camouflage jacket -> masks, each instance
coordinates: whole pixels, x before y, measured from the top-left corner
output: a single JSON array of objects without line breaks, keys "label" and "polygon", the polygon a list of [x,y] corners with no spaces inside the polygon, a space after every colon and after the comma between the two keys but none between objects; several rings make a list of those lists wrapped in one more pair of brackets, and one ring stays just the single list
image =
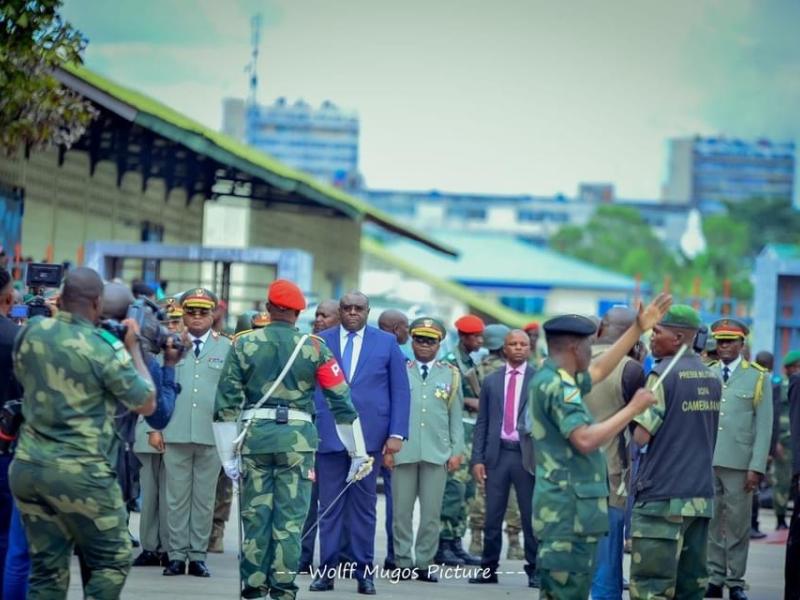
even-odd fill
[{"label": "camouflage jacket", "polygon": [[482,359],[480,363],[475,366],[474,369],[480,387],[482,387],[486,377],[497,370],[505,367],[506,363],[503,358],[495,354],[490,353]]},{"label": "camouflage jacket", "polygon": [[600,449],[585,455],[573,449],[568,437],[577,427],[594,424],[593,418],[581,399],[591,390],[591,380],[588,372],[581,372],[574,378],[548,358],[536,373],[528,386],[528,408],[536,462],[536,483],[533,500],[534,532],[539,539],[554,540],[595,539],[608,531],[608,511],[607,504],[608,490],[606,461]]},{"label": "camouflage jacket", "polygon": [[[217,391],[214,410],[214,421],[236,421],[241,410],[255,406],[280,374],[301,337],[301,333],[294,326],[276,320],[265,327],[236,337],[223,367]],[[318,383],[337,423],[352,423],[357,416],[350,397],[350,391],[340,368],[331,351],[320,337],[309,336],[288,373],[263,408],[283,406],[315,415],[314,392]],[[279,424],[272,420],[258,419],[252,425],[242,450],[242,454],[254,454],[284,452],[311,452],[317,450],[318,436],[315,425],[309,422],[292,420],[285,424]]]},{"label": "camouflage jacket", "polygon": [[780,381],[774,388],[778,392],[778,396],[775,402],[775,407],[777,426],[777,441],[787,449],[791,447],[790,412],[790,408],[788,396],[788,387],[789,389],[788,379],[782,377]]},{"label": "camouflage jacket", "polygon": [[111,467],[116,463],[116,435],[114,427],[114,416],[119,402],[129,409],[141,407],[153,391],[153,386],[136,371],[131,357],[121,342],[111,334],[95,327],[88,320],[61,310],[54,318],[34,318],[17,338],[13,354],[15,374],[24,388],[23,412],[24,420],[16,452],[17,459],[61,466],[66,473],[76,465],[95,463]]},{"label": "camouflage jacket", "polygon": [[480,391],[479,385],[474,373],[470,376],[470,371],[475,368],[475,363],[469,353],[463,347],[460,342],[453,352],[448,353],[442,361],[454,366],[459,370],[461,377],[461,386],[463,398],[475,398],[479,397]]}]

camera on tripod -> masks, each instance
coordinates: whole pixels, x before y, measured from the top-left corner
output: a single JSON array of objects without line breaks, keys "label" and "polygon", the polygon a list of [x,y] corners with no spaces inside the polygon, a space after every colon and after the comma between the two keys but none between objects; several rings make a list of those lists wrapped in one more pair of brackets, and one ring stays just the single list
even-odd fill
[{"label": "camera on tripod", "polygon": [[[139,336],[146,352],[156,355],[166,348],[168,340],[172,340],[172,347],[182,352],[185,349],[180,334],[169,331],[162,323],[166,318],[165,312],[154,302],[144,297],[140,297],[130,304],[125,319],[133,319],[139,326]],[[116,319],[108,319],[101,322],[99,326],[115,335],[119,340],[124,340],[128,327]]]}]

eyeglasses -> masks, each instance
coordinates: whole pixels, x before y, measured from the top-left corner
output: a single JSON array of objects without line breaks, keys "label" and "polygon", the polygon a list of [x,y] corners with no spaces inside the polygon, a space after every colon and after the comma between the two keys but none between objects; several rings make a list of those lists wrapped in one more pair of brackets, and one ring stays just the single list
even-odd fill
[{"label": "eyeglasses", "polygon": [[413,336],[413,342],[425,346],[433,346],[439,344],[439,340],[435,338],[420,336]]},{"label": "eyeglasses", "polygon": [[211,311],[208,309],[201,309],[185,309],[185,314],[192,317],[202,317],[210,315]]}]

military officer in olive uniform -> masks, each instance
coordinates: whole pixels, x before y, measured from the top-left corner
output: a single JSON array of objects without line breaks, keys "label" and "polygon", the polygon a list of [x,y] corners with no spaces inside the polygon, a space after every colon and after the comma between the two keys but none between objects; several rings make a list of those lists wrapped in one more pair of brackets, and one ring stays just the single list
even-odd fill
[{"label": "military officer in olive uniform", "polygon": [[584,316],[568,315],[549,320],[543,326],[547,339],[549,357],[530,381],[527,420],[518,427],[531,436],[535,447],[536,481],[533,500],[534,532],[538,540],[537,565],[541,580],[541,599],[573,598],[580,599],[589,597],[597,541],[608,529],[606,461],[600,448],[623,430],[631,420],[654,402],[653,394],[645,390],[638,391],[629,404],[603,422],[595,423],[581,397],[591,390],[592,381],[598,382],[607,377],[637,341],[642,333],[660,320],[670,303],[670,296],[660,295],[638,317],[636,322],[602,355],[591,364],[591,342],[596,330],[594,323]]},{"label": "military officer in olive uniform", "polygon": [[[463,459],[464,439],[462,416],[463,400],[459,370],[453,365],[435,360],[442,340],[445,336],[444,326],[437,320],[430,318],[418,318],[411,323],[410,332],[415,360],[408,361],[408,371],[411,393],[411,409],[408,441],[398,453],[389,456],[393,466],[393,530],[395,563],[399,569],[415,568],[418,581],[434,582],[438,579],[428,571],[437,549],[441,506],[448,473],[458,469]],[[416,500],[420,501],[420,516],[415,545],[412,520]]]},{"label": "military officer in olive uniform", "polygon": [[213,311],[217,302],[216,296],[208,290],[200,288],[186,291],[180,299],[189,346],[183,358],[176,366],[177,380],[181,388],[173,416],[163,432],[166,485],[169,562],[163,573],[168,576],[183,575],[186,571],[186,561],[189,560],[188,574],[200,577],[211,576],[205,562],[209,542],[220,462],[215,448],[212,427],[212,415],[215,393],[223,365],[230,349],[230,340],[213,331]]},{"label": "military officer in olive uniform", "polygon": [[[701,324],[700,317],[691,306],[675,304],[654,329],[651,339],[651,351],[657,361],[647,383],[657,399],[656,405],[636,418],[635,442],[648,450],[641,455],[639,468],[632,486],[634,501],[632,520],[632,552],[630,594],[632,599],[674,598],[697,600],[703,598],[707,580],[706,547],[714,493],[712,465],[720,406],[721,384],[716,375],[691,348]],[[688,347],[680,358],[675,358],[682,346]]]},{"label": "military officer in olive uniform", "polygon": [[[237,337],[227,359],[217,393],[214,411],[214,432],[226,474],[237,479],[241,468],[241,515],[243,534],[240,562],[241,595],[245,598],[261,598],[268,594],[275,599],[294,599],[298,588],[295,581],[301,550],[300,535],[309,506],[318,434],[314,422],[315,407],[314,392],[318,385],[334,418],[336,433],[351,457],[347,482],[369,473],[372,459],[367,453],[358,414],[353,406],[345,377],[330,348],[317,336],[302,336],[295,326],[299,313],[307,306],[301,290],[289,280],[276,280],[270,285],[268,296],[269,325]],[[233,447],[238,419],[242,420],[241,465],[237,460]]]},{"label": "military officer in olive uniform", "polygon": [[472,370],[476,366],[470,354],[480,349],[483,344],[484,321],[474,315],[465,315],[456,320],[454,324],[458,332],[459,342],[455,350],[447,355],[444,360],[459,369],[464,402],[463,423],[465,442],[465,457],[458,470],[448,473],[442,507],[439,547],[436,557],[436,562],[448,565],[480,565],[480,559],[463,550],[462,538],[466,531],[467,523],[467,507],[475,494],[475,487],[468,466],[468,457],[471,452],[471,441],[478,408],[479,386]]},{"label": "military officer in olive uniform", "polygon": [[715,509],[710,528],[708,553],[709,579],[707,597],[722,598],[723,586],[727,586],[732,600],[745,600],[744,582],[749,544],[752,496],[765,472],[772,434],[773,420],[773,406],[769,375],[763,367],[745,360],[742,355],[743,346],[749,331],[745,324],[733,318],[725,318],[711,324],[711,332],[717,343],[717,352],[720,360],[711,367],[723,381],[722,401],[714,460],[715,488],[716,492]]}]

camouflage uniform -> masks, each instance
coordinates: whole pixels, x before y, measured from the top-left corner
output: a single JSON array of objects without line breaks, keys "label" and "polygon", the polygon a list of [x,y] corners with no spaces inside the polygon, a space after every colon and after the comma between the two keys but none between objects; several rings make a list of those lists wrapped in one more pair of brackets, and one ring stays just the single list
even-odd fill
[{"label": "camouflage uniform", "polygon": [[[509,539],[508,559],[519,560],[524,559],[524,553],[519,541],[519,537],[521,530],[521,520],[515,488],[511,485],[505,519],[506,527],[505,531]],[[469,528],[474,531],[483,531],[485,523],[485,491],[476,491],[469,508]],[[488,375],[499,369],[504,368],[506,364],[504,359],[496,354],[490,352],[473,370],[480,387]],[[471,434],[470,436],[470,452],[471,448]],[[537,364],[534,368],[539,369]]]},{"label": "camouflage uniform", "polygon": [[582,399],[591,389],[591,379],[587,372],[578,373],[574,378],[548,358],[534,376],[529,386],[528,417],[535,450],[536,482],[533,500],[534,532],[539,542],[537,564],[541,579],[541,599],[588,598],[598,541],[608,530],[607,496],[608,492],[606,459],[600,449],[585,455],[575,451],[568,440],[569,436],[577,427],[595,423]]},{"label": "camouflage uniform", "polygon": [[[476,414],[472,412],[465,406],[463,419],[465,450],[465,457],[458,470],[448,473],[442,505],[440,540],[457,540],[463,537],[466,531],[467,521],[467,503],[475,496],[475,486],[469,470],[469,459],[472,447],[472,435],[474,427]],[[459,344],[456,349],[445,357],[444,361],[458,368],[461,375],[462,396],[476,398],[479,394],[479,388],[475,389],[476,379],[467,375],[470,370],[474,368],[475,364],[468,352]]]},{"label": "camouflage uniform", "polygon": [[[314,423],[297,420],[282,424],[266,419],[256,419],[242,447],[241,515],[244,531],[240,566],[244,597],[260,597],[268,593],[274,598],[294,598],[298,589],[294,582],[301,551],[300,536],[309,506],[318,436]],[[217,392],[214,416],[215,421],[235,421],[241,410],[255,406],[286,364],[301,336],[296,327],[284,322],[274,322],[263,328],[237,337],[225,363]],[[338,423],[350,423],[358,416],[350,400],[349,389],[338,365],[330,350],[320,338],[310,335],[284,379],[264,407],[284,406],[314,415],[314,387],[319,384]]]},{"label": "camouflage uniform", "polygon": [[24,421],[10,474],[10,484],[25,527],[31,558],[28,598],[65,598],[69,584],[69,567],[73,546],[77,545],[92,573],[84,591],[86,598],[118,598],[131,565],[131,544],[127,526],[127,515],[120,488],[113,471],[115,439],[113,419],[118,402],[129,408],[141,407],[153,392],[153,386],[140,376],[123,344],[112,335],[96,328],[88,320],[61,310],[55,318],[34,319],[17,339],[14,350],[15,372],[25,391],[23,406]]},{"label": "camouflage uniform", "polygon": [[773,505],[775,514],[779,522],[784,522],[786,516],[791,484],[792,470],[792,444],[790,428],[790,420],[788,394],[788,380],[782,379],[779,385],[779,396],[776,407],[778,426],[778,442],[783,446],[784,452],[783,459],[773,455],[772,468],[770,474],[770,483],[773,487]]}]

